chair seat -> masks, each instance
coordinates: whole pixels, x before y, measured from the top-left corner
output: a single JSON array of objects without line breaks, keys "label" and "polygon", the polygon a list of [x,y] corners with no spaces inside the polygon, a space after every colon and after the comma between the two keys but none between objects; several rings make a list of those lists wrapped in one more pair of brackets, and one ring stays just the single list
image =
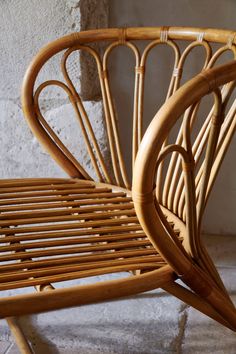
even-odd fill
[{"label": "chair seat", "polygon": [[23,180],[1,180],[0,185],[0,229],[1,239],[0,262],[0,290],[6,290],[32,286],[39,290],[43,287],[59,282],[93,276],[128,271],[148,271],[160,268],[166,264],[147,238],[140,225],[137,218],[130,193],[125,189],[83,180],[74,179],[27,179]]}]

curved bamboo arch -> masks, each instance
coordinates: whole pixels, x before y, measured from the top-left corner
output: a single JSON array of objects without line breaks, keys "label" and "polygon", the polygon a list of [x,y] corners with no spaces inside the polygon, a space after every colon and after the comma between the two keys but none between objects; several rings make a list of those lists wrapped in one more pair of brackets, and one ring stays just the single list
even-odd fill
[{"label": "curved bamboo arch", "polygon": [[[191,50],[197,46],[203,46],[206,50],[206,62],[208,62],[211,56],[209,44],[211,42],[224,44],[223,49],[219,51],[217,55],[212,57],[211,66],[218,56],[226,50],[232,50],[235,54],[235,47],[236,39],[235,32],[224,30],[177,27],[147,27],[145,28],[122,28],[91,30],[78,33],[73,33],[54,41],[43,48],[35,57],[28,69],[23,82],[22,93],[22,103],[24,112],[30,126],[34,133],[56,161],[71,177],[77,177],[84,178],[83,167],[79,168],[78,162],[75,163],[74,157],[69,159],[50,135],[40,122],[34,108],[34,92],[35,81],[42,67],[51,57],[60,52],[66,50],[70,52],[76,47],[86,50],[95,58],[98,68],[108,134],[114,174],[116,183],[122,186],[130,187],[119,140],[119,136],[108,79],[104,65],[104,58],[102,70],[100,59],[93,49],[89,47],[89,43],[104,41],[108,41],[108,47],[112,48],[119,45],[126,45],[133,51],[136,57],[135,72],[135,84],[133,116],[133,164],[143,135],[142,128],[143,103],[144,89],[144,62],[149,51],[156,45],[161,43],[172,46],[175,52],[175,64],[168,92],[168,98],[178,87],[185,58]],[[95,156],[91,157],[95,169],[99,179],[109,183],[112,179],[109,174],[99,150],[98,146],[94,146],[103,171],[99,171]],[[173,41],[183,40],[192,41],[180,57],[177,47]],[[151,41],[147,46],[142,55],[132,41],[144,40]],[[73,104],[75,109],[79,105],[81,113],[90,125],[78,93]],[[93,148],[91,147],[87,136],[86,140],[89,153],[93,155]],[[93,131],[89,128],[91,137],[94,143]],[[104,57],[105,59],[111,50],[107,49]],[[65,76],[65,67],[61,66]],[[67,82],[71,85],[67,75]]]},{"label": "curved bamboo arch", "polygon": [[[132,193],[136,211],[144,230],[163,256],[184,281],[197,293],[206,297],[216,309],[230,321],[236,324],[236,313],[231,302],[226,300],[224,290],[215,278],[212,285],[207,273],[204,274],[197,265],[189,262],[189,260],[171,240],[161,220],[162,218],[159,214],[160,210],[154,197],[153,192],[153,186],[155,182],[155,178],[156,160],[160,153],[162,145],[166,138],[169,131],[182,114],[187,108],[200,100],[204,95],[208,94],[222,85],[231,81],[236,80],[236,62],[234,61],[229,64],[222,66],[200,74],[195,78],[191,80],[178,90],[158,112],[149,126],[144,137],[139,150],[135,165]],[[182,168],[187,171],[192,170],[193,166],[191,159]],[[221,114],[217,114],[215,120],[221,120]],[[219,109],[219,101],[217,98],[217,112]],[[216,141],[213,137],[213,144],[216,148]],[[214,119],[213,125],[218,126]],[[236,125],[236,120],[233,125],[235,130]],[[219,97],[219,90],[216,96]],[[207,264],[210,268],[212,264]]]}]

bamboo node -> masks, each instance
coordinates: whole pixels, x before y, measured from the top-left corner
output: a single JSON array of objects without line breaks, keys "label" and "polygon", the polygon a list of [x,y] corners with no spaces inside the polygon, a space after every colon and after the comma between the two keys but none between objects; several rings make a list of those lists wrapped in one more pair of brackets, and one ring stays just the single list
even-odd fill
[{"label": "bamboo node", "polygon": [[224,113],[223,113],[216,115],[217,114],[213,114],[211,120],[211,124],[215,126],[220,126],[223,122],[225,117]]},{"label": "bamboo node", "polygon": [[145,193],[140,193],[133,191],[132,194],[132,198],[134,202],[145,204],[149,204],[149,203],[153,202],[154,198],[154,196],[153,191]]},{"label": "bamboo node", "polygon": [[227,44],[228,48],[231,49],[233,44],[234,44],[235,36],[236,38],[236,33],[235,32],[230,35],[229,36]]},{"label": "bamboo node", "polygon": [[163,26],[160,32],[160,41],[163,42],[167,42],[168,40],[168,35],[169,27],[167,26]]},{"label": "bamboo node", "polygon": [[205,32],[204,34],[204,32],[200,32],[197,36],[197,41],[199,42],[203,42]]},{"label": "bamboo node", "polygon": [[108,73],[106,69],[102,70],[99,72],[100,79],[105,80],[103,79],[107,79],[108,75]]},{"label": "bamboo node", "polygon": [[194,159],[191,159],[193,160],[186,162],[185,160],[182,164],[183,171],[188,172],[192,170],[193,170],[195,163]]},{"label": "bamboo node", "polygon": [[126,42],[127,36],[126,32],[126,28],[121,28],[119,31],[119,41],[122,45],[123,44]]},{"label": "bamboo node", "polygon": [[176,77],[181,77],[182,75],[183,69],[179,67],[175,67],[173,70],[173,76]]},{"label": "bamboo node", "polygon": [[78,40],[79,41],[81,37],[80,38],[80,33],[79,32],[75,32],[71,34],[72,38],[73,38],[73,42],[76,44],[78,44]]},{"label": "bamboo node", "polygon": [[135,68],[135,72],[138,74],[144,74],[145,72],[145,66],[136,66]]},{"label": "bamboo node", "polygon": [[80,101],[79,95],[75,92],[74,93],[69,95],[69,99],[71,103],[76,103]]}]

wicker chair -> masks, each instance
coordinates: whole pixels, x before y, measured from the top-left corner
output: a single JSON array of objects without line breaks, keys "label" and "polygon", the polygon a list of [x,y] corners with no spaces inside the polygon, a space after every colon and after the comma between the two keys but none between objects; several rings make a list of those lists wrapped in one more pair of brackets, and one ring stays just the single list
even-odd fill
[{"label": "wicker chair", "polygon": [[[22,97],[24,114],[33,132],[44,147],[69,176],[69,178],[2,180],[0,186],[0,220],[2,240],[0,259],[0,291],[32,287],[37,290],[30,293],[0,297],[0,316],[7,319],[22,353],[30,353],[31,349],[16,322],[17,316],[107,300],[139,293],[160,287],[232,330],[236,330],[236,310],[201,240],[201,222],[206,204],[220,166],[236,127],[236,101],[232,101],[232,95],[236,82],[236,61],[210,69],[224,52],[229,51],[236,55],[236,32],[212,29],[164,27],[160,28],[136,28],[95,30],[72,34],[55,41],[43,48],[31,63],[24,79]],[[108,75],[107,61],[112,50],[119,46],[127,46],[135,55],[135,75],[133,121],[133,183],[131,188],[124,162]],[[72,52],[85,51],[94,57],[97,65],[104,107],[105,119],[112,167],[107,166],[84,106],[67,71],[67,61]],[[40,109],[40,95],[43,89],[56,85],[66,92],[74,109],[97,179],[92,179],[50,126]],[[172,47],[175,57],[175,61],[166,102],[158,112],[143,136],[142,127],[145,69],[148,56],[152,49],[160,44]],[[205,49],[205,63],[202,72],[179,88],[186,58],[197,45]],[[38,84],[37,79],[45,63],[58,53],[62,54],[61,65],[64,82],[54,79]],[[77,279],[110,273],[122,273],[119,279],[79,285]],[[211,109],[201,120],[201,99],[209,94],[212,100]],[[103,58],[89,43],[106,42]],[[145,40],[146,46],[141,54],[138,47],[140,40]],[[178,43],[183,41],[186,46],[181,55]],[[212,54],[211,46],[216,43],[221,46]],[[66,286],[67,280],[75,280],[75,286]],[[180,123],[176,134],[176,122]],[[63,282],[63,287],[58,287],[59,282]]]}]

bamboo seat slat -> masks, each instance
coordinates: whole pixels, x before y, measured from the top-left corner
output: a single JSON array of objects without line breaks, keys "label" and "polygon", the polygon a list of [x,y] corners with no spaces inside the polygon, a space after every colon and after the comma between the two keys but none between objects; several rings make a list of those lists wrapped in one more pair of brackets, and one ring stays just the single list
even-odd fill
[{"label": "bamboo seat slat", "polygon": [[152,247],[149,240],[134,240],[136,241],[117,242],[100,244],[88,246],[72,247],[61,247],[49,248],[41,250],[35,251],[19,252],[8,254],[0,254],[0,262],[2,261],[21,260],[30,258],[43,257],[57,255],[69,254],[80,253],[86,253],[112,250],[119,249],[123,249],[136,248],[144,246],[148,246]]},{"label": "bamboo seat slat", "polygon": [[[50,184],[56,185],[59,184],[65,184],[69,185],[73,184],[78,180],[69,179],[71,180],[59,178],[35,178],[37,179],[31,178],[25,178],[27,179],[21,178],[23,179],[1,179],[1,182],[0,189],[3,188],[13,187],[11,188],[17,187],[21,187],[38,186],[42,186]],[[80,180],[81,186],[87,185],[87,184]]]},{"label": "bamboo seat slat", "polygon": [[6,228],[0,228],[0,235],[20,234],[25,233],[40,232],[44,232],[56,230],[65,230],[78,228],[89,227],[95,227],[101,225],[120,225],[132,223],[137,223],[137,218],[136,216],[132,217],[133,216],[127,217],[126,216],[122,218],[117,218],[104,220],[94,221],[86,221],[82,223],[75,223],[77,222],[70,223],[52,224],[40,226],[28,227]]},{"label": "bamboo seat slat", "polygon": [[32,286],[45,285],[43,284],[53,283],[71,280],[76,279],[101,275],[112,273],[116,273],[139,269],[146,270],[152,270],[156,268],[159,268],[156,263],[146,263],[142,264],[136,263],[138,264],[132,264],[96,269],[89,270],[85,271],[79,271],[64,273],[57,275],[50,276],[44,277],[39,277],[35,279],[30,279],[5,283],[0,283],[0,291],[24,287]]},{"label": "bamboo seat slat", "polygon": [[64,237],[79,236],[93,235],[100,234],[100,235],[105,234],[110,234],[129,231],[142,231],[141,225],[137,224],[130,225],[124,225],[120,226],[114,225],[109,226],[100,228],[99,226],[87,229],[87,228],[76,230],[71,231],[71,230],[64,231],[36,233],[16,235],[10,236],[4,236],[0,238],[1,243],[12,242],[17,242],[33,240],[48,239]]},{"label": "bamboo seat slat", "polygon": [[21,205],[17,205],[0,207],[0,215],[2,213],[14,211],[36,210],[45,209],[57,208],[62,209],[65,207],[78,207],[86,205],[86,206],[91,205],[99,205],[104,204],[104,205],[108,204],[109,205],[112,203],[116,203],[118,204],[127,202],[132,201],[132,197],[119,197],[111,198],[113,197],[105,199],[105,198],[91,200],[69,201],[62,201],[61,203],[57,202],[42,203],[38,203],[38,200],[36,203],[27,205],[28,204]]},{"label": "bamboo seat slat", "polygon": [[18,193],[36,191],[45,191],[49,190],[54,191],[68,190],[73,188],[78,189],[84,191],[82,190],[94,189],[96,185],[90,185],[82,184],[74,182],[73,184],[46,184],[36,185],[32,186],[14,187],[0,187],[0,195],[4,193],[8,193],[9,192],[11,193],[16,192]]},{"label": "bamboo seat slat", "polygon": [[155,259],[159,261],[163,261],[163,258],[157,254],[155,250],[148,248],[139,248],[132,250],[125,250],[113,252],[101,253],[85,255],[70,256],[64,257],[53,257],[40,259],[36,259],[32,261],[26,260],[23,262],[12,263],[6,264],[1,264],[1,268],[2,272],[7,272],[16,270],[29,269],[40,269],[45,267],[49,267],[57,265],[65,265],[77,263],[82,264],[94,262],[100,262],[104,260],[108,260],[111,261],[115,259],[121,259],[121,258],[129,260],[133,257],[137,257],[141,260],[146,256],[151,256],[151,257],[155,256]]},{"label": "bamboo seat slat", "polygon": [[19,198],[3,200],[0,200],[0,206],[20,204],[25,204],[34,202],[37,203],[45,202],[47,203],[57,201],[67,201],[72,200],[72,201],[80,199],[85,200],[87,200],[93,198],[90,202],[94,204],[96,203],[96,199],[98,199],[101,197],[108,198],[121,197],[125,196],[125,193],[121,192],[120,193],[116,192],[118,193],[99,193],[95,194],[92,196],[87,194],[83,194],[79,195],[75,194],[71,195],[63,196],[41,197],[23,198],[22,200],[19,196]]},{"label": "bamboo seat slat", "polygon": [[24,271],[24,270],[16,272],[6,273],[0,275],[0,284],[6,282],[28,279],[30,277],[36,278],[44,276],[58,275],[62,273],[72,272],[77,271],[82,271],[101,268],[118,266],[121,265],[128,266],[129,264],[132,265],[140,263],[140,265],[145,264],[146,267],[149,263],[151,267],[155,268],[160,267],[166,264],[164,261],[160,262],[160,259],[155,259],[155,255],[150,257],[136,258],[134,257],[130,259],[118,259],[111,261],[104,261],[93,263],[81,264],[65,265],[61,266],[46,268],[37,269]]},{"label": "bamboo seat slat", "polygon": [[67,195],[67,194],[71,195],[76,194],[74,195],[85,194],[89,195],[94,193],[99,194],[105,192],[110,192],[110,189],[106,188],[97,188],[95,192],[93,188],[82,189],[78,189],[76,186],[75,188],[65,189],[57,191],[52,190],[52,191],[41,192],[35,191],[37,192],[30,192],[10,193],[0,194],[0,198],[3,199],[19,198],[23,199],[27,197],[33,197],[33,198],[45,196],[62,195]]},{"label": "bamboo seat slat", "polygon": [[[38,204],[38,194],[46,190],[46,193],[52,193],[54,187],[53,180],[51,185],[38,183],[34,186],[20,185],[13,188],[2,188],[0,195],[0,203],[7,195],[9,204],[16,200],[15,196],[19,195],[19,202],[23,200],[20,195],[31,194],[31,204],[7,206],[2,206],[0,216],[0,267],[2,271],[0,275],[0,290],[13,289],[18,287],[41,286],[48,284],[83,277],[105,274],[116,271],[118,272],[130,270],[148,270],[160,268],[166,264],[162,257],[155,250],[143,231],[137,219],[134,209],[132,198],[124,192],[114,191],[110,188],[98,187],[92,182],[86,186],[86,190],[92,192],[88,195],[84,195],[84,182],[81,189],[78,181],[74,183],[76,194],[71,196],[71,201],[53,202],[53,209],[49,203],[46,204],[49,209],[44,209],[45,204]],[[57,184],[56,193],[75,191],[70,184]],[[96,198],[88,199],[92,193]]]},{"label": "bamboo seat slat", "polygon": [[[47,217],[47,216],[43,217],[39,217],[23,219],[15,219],[7,221],[5,219],[4,221],[0,220],[0,227],[3,227],[10,226],[15,223],[16,225],[33,224],[56,222],[72,221],[77,220],[90,220],[103,219],[111,217],[116,217],[121,215],[124,216],[131,215],[135,215],[135,212],[133,208],[134,207],[121,210],[111,211],[110,211],[94,213],[77,213],[77,215],[63,215]],[[70,214],[75,213],[72,209]]]},{"label": "bamboo seat slat", "polygon": [[43,217],[51,215],[54,216],[61,216],[70,214],[81,213],[79,214],[90,212],[102,211],[125,209],[133,209],[134,207],[132,203],[123,203],[121,204],[112,204],[96,206],[86,207],[78,207],[74,206],[74,207],[69,209],[67,208],[62,208],[62,207],[58,210],[37,211],[31,212],[29,215],[29,212],[22,212],[14,213],[7,213],[7,214],[3,212],[0,215],[0,219],[8,220],[13,219],[14,221],[17,215],[17,219],[23,219],[26,217],[30,217],[30,219],[39,217]]},{"label": "bamboo seat slat", "polygon": [[[108,242],[115,241],[117,245],[119,241],[128,239],[127,240],[135,238],[141,238],[145,237],[146,239],[146,235],[141,233],[135,234],[130,233],[130,234],[119,235],[99,236],[95,237],[71,238],[66,237],[66,238],[58,240],[53,240],[40,242],[26,243],[15,243],[17,244],[12,243],[11,245],[5,246],[1,246],[1,252],[18,251],[24,249],[28,249],[26,250],[37,248],[63,246],[71,245],[76,244],[84,244],[88,243],[93,244],[91,243]],[[112,247],[112,244],[109,245]],[[99,247],[98,250],[99,252]]]}]

